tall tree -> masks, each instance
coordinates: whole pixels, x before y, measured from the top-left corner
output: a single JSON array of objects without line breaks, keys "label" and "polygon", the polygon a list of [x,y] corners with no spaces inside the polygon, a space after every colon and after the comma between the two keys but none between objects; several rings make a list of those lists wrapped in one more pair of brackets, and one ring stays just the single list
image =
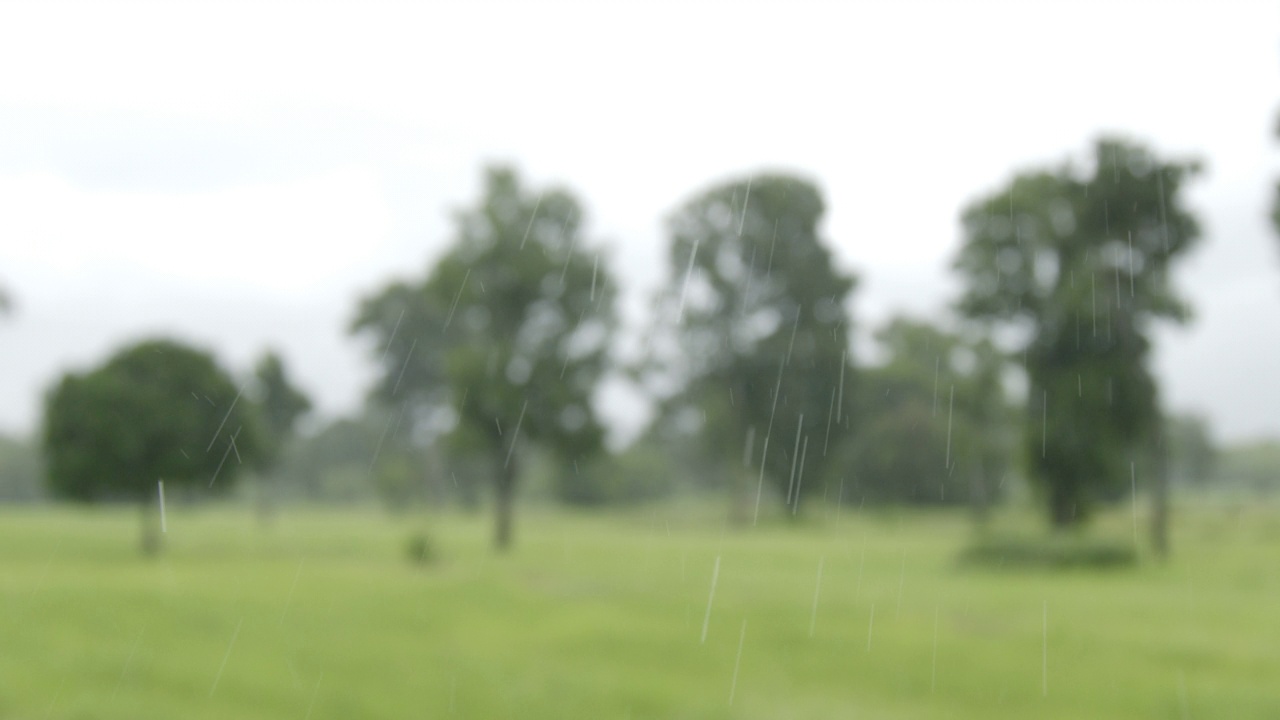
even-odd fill
[{"label": "tall tree", "polygon": [[452,448],[477,450],[492,458],[496,517],[495,544],[501,550],[511,544],[513,504],[524,443],[538,443],[562,459],[568,472],[573,461],[600,450],[604,433],[591,401],[607,367],[607,349],[615,326],[615,288],[599,253],[586,248],[582,232],[583,210],[574,196],[564,189],[527,190],[511,168],[493,167],[486,172],[483,197],[475,207],[457,213],[455,244],[421,282],[396,282],[362,302],[351,329],[373,337],[381,371],[374,395],[399,407],[410,432],[426,434],[441,430]]},{"label": "tall tree", "polygon": [[662,381],[675,390],[664,403],[667,412],[696,411],[702,415],[701,440],[734,471],[736,519],[756,518],[766,480],[795,514],[803,497],[818,492],[831,445],[849,433],[853,395],[847,303],[856,278],[837,269],[819,231],[825,208],[819,189],[801,178],[777,174],[762,174],[713,186],[685,203],[669,219],[671,273],[661,322],[674,324],[674,342],[659,351]]},{"label": "tall tree", "polygon": [[284,362],[274,351],[268,351],[260,359],[255,369],[253,395],[260,413],[263,445],[258,466],[263,484],[260,489],[259,502],[260,514],[264,517],[270,516],[272,504],[269,490],[266,486],[267,479],[276,469],[284,447],[294,435],[297,421],[311,410],[310,399],[290,381]]},{"label": "tall tree", "polygon": [[[1083,169],[1066,164],[1056,169],[1021,173],[1006,187],[972,204],[963,214],[963,244],[954,265],[967,284],[958,304],[964,315],[991,325],[1014,344],[1026,367],[1028,389],[1024,444],[1029,474],[1046,492],[1050,519],[1055,528],[1076,525],[1086,518],[1093,502],[1129,484],[1135,455],[1160,447],[1160,411],[1155,380],[1149,369],[1150,331],[1154,321],[1186,322],[1190,309],[1176,294],[1169,275],[1172,264],[1193,247],[1201,232],[1197,220],[1184,204],[1185,185],[1200,169],[1198,161],[1166,162],[1141,145],[1120,139],[1100,139]],[[1156,470],[1157,547],[1163,546],[1162,473]]]},{"label": "tall tree", "polygon": [[257,416],[210,354],[170,340],[150,340],[124,348],[99,368],[85,374],[66,374],[46,396],[43,435],[49,489],[55,496],[85,502],[124,498],[139,503],[142,513],[142,549],[149,554],[160,549],[153,507],[162,480],[168,488],[190,486],[199,489],[225,489],[237,479],[244,463],[254,463],[262,446]]}]

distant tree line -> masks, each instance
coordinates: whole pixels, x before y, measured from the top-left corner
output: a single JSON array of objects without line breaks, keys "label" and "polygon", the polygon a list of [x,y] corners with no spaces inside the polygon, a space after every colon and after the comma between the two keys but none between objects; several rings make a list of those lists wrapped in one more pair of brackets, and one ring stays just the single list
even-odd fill
[{"label": "distant tree line", "polygon": [[[1171,469],[1200,462],[1170,457],[1171,434],[1150,367],[1150,330],[1157,321],[1186,322],[1190,310],[1172,285],[1170,269],[1197,241],[1200,225],[1185,205],[1186,185],[1200,169],[1195,161],[1164,161],[1139,143],[1100,139],[1083,163],[1021,173],[962,212],[960,249],[954,263],[964,289],[946,314],[930,320],[897,315],[876,330],[874,352],[857,352],[852,304],[859,278],[836,262],[823,231],[826,203],[816,183],[792,174],[761,173],[721,182],[695,194],[667,217],[668,274],[644,333],[644,358],[616,357],[617,281],[608,253],[586,231],[585,207],[567,188],[529,188],[510,167],[488,167],[479,200],[455,213],[453,242],[442,257],[412,276],[391,281],[359,300],[349,330],[364,340],[378,371],[362,416],[334,421],[301,438],[294,431],[311,402],[290,383],[282,359],[266,354],[251,377],[238,381],[205,352],[163,339],[124,348],[95,371],[68,374],[48,393],[42,441],[50,492],[75,500],[131,499],[149,515],[161,479],[174,487],[229,488],[244,468],[260,479],[256,490],[264,518],[282,500],[352,501],[379,498],[391,506],[493,503],[496,547],[512,544],[516,498],[524,491],[580,505],[640,502],[687,491],[725,497],[732,520],[745,525],[770,516],[799,517],[811,502],[970,506],[979,517],[1019,478],[1030,479],[1054,527],[1074,527],[1137,480],[1159,491]],[[629,377],[654,400],[655,417],[632,447],[608,454],[596,405],[601,385],[610,375]],[[1194,445],[1195,428],[1180,435],[1179,448]]]}]

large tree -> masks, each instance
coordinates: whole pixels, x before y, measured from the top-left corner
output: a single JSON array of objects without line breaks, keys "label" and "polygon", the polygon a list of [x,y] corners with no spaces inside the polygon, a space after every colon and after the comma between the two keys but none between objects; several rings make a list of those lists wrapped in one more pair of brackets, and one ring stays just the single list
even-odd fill
[{"label": "large tree", "polygon": [[119,499],[138,502],[142,510],[142,548],[149,553],[160,549],[153,508],[162,480],[167,488],[223,489],[235,482],[243,466],[256,460],[261,446],[257,416],[227,374],[209,353],[163,338],[141,342],[122,349],[99,368],[83,374],[67,374],[46,394],[43,439],[49,489],[54,496],[85,502]]},{"label": "large tree", "polygon": [[838,269],[819,231],[825,209],[819,188],[803,179],[782,174],[760,174],[714,186],[689,200],[669,218],[671,274],[659,323],[673,326],[675,343],[657,350],[668,394],[663,410],[670,415],[697,413],[702,443],[730,469],[737,519],[756,518],[766,482],[784,499],[791,514],[799,508],[801,498],[819,492],[831,445],[849,434],[853,401],[848,298],[856,284],[853,276]]},{"label": "large tree", "polygon": [[1024,450],[1030,476],[1045,490],[1051,523],[1060,528],[1083,522],[1094,502],[1129,485],[1135,457],[1158,446],[1161,416],[1155,379],[1149,367],[1151,325],[1158,321],[1186,322],[1190,309],[1176,294],[1169,275],[1172,264],[1192,247],[1201,233],[1197,220],[1185,206],[1185,185],[1200,170],[1197,161],[1164,161],[1142,145],[1119,139],[1100,139],[1083,168],[1070,165],[1019,174],[1008,186],[972,204],[963,212],[963,245],[954,264],[966,284],[958,305],[966,316],[992,325],[1021,355],[1028,381]]},{"label": "large tree", "polygon": [[394,283],[361,302],[352,330],[373,337],[380,370],[374,396],[400,409],[404,431],[427,436],[440,431],[454,452],[481,453],[489,458],[495,498],[495,544],[501,550],[511,544],[513,503],[524,443],[538,443],[561,460],[565,472],[573,472],[573,462],[600,450],[604,433],[591,401],[607,367],[607,353],[615,324],[615,288],[599,253],[588,248],[582,232],[583,210],[574,196],[564,189],[526,190],[514,170],[495,166],[486,171],[483,196],[476,206],[457,213],[455,243],[423,280]]}]

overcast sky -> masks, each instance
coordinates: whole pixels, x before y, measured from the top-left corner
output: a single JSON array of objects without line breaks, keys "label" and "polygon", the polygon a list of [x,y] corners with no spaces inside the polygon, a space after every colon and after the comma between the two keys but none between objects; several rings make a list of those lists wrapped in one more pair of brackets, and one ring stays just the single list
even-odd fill
[{"label": "overcast sky", "polygon": [[[965,203],[1007,181],[1014,171],[1082,156],[1099,132],[1119,131],[1149,143],[1163,156],[1203,158],[1209,170],[1189,194],[1208,236],[1176,276],[1198,312],[1193,326],[1158,333],[1156,363],[1169,407],[1206,413],[1221,440],[1280,435],[1280,246],[1265,221],[1280,148],[1270,134],[1280,102],[1280,8],[1274,3],[800,3],[682,2],[666,3],[282,3],[0,4],[0,280],[16,306],[0,323],[0,433],[30,433],[38,423],[42,393],[62,372],[98,363],[125,341],[168,333],[212,349],[231,368],[245,372],[262,349],[275,346],[325,414],[356,408],[371,377],[370,349],[344,332],[358,297],[394,276],[419,276],[450,239],[450,210],[475,200],[484,162],[513,161],[533,183],[561,182],[580,194],[590,212],[588,227],[623,279],[628,317],[642,315],[646,294],[666,275],[663,218],[683,200],[713,181],[762,169],[794,171],[820,182],[830,207],[825,229],[841,265],[863,278],[851,309],[865,331],[897,311],[936,315],[958,289],[947,268],[959,242],[957,215]],[[635,426],[635,401],[616,387],[602,398],[603,410],[623,426]],[[871,356],[864,334],[856,352]]]}]

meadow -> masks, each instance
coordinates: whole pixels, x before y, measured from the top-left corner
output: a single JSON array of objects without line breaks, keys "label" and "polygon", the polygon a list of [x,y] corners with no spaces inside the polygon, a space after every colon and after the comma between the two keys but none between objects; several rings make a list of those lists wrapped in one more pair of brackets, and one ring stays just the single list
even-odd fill
[{"label": "meadow", "polygon": [[[488,515],[386,515],[377,511],[290,510],[264,528],[245,508],[169,508],[164,554],[148,560],[137,553],[138,519],[134,509],[0,509],[0,718],[1177,718],[1275,718],[1280,710],[1280,510],[1241,504],[1177,508],[1171,559],[1118,568],[1061,570],[967,565],[956,559],[976,531],[962,513],[816,512],[800,525],[770,517],[754,528],[727,529],[716,512],[676,506],[602,515],[526,508],[517,518],[516,549],[503,557],[490,551]],[[1126,543],[1134,535],[1128,510],[1101,518],[1090,534]],[[1025,513],[1005,513],[994,531],[1043,534]],[[423,532],[430,538],[434,561],[415,565],[407,552],[412,535]]]}]

